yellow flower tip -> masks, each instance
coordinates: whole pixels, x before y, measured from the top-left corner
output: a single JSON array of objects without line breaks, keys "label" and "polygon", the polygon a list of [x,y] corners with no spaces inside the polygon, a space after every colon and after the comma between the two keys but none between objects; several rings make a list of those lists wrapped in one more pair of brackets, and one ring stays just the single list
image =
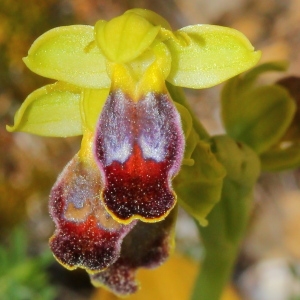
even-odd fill
[{"label": "yellow flower tip", "polygon": [[199,218],[198,221],[201,226],[205,227],[209,224],[208,223],[207,219],[203,218]]},{"label": "yellow flower tip", "polygon": [[24,57],[23,56],[22,60],[27,67],[29,68],[28,64],[29,65],[30,64],[28,60],[28,56]]},{"label": "yellow flower tip", "polygon": [[191,166],[193,166],[195,163],[196,162],[192,159],[183,159],[182,165]]},{"label": "yellow flower tip", "polygon": [[119,63],[126,63],[136,58],[144,52],[152,43],[156,37],[160,29],[160,26],[154,26],[144,18],[134,13],[126,13],[107,22],[102,20],[98,21],[95,25],[95,35],[98,45],[108,60]]},{"label": "yellow flower tip", "polygon": [[6,125],[6,130],[9,132],[14,132],[15,130],[15,126],[12,126]]},{"label": "yellow flower tip", "polygon": [[171,26],[170,25],[165,18],[150,10],[138,8],[134,8],[136,9],[131,9],[126,11],[125,14],[128,13],[134,13],[144,18],[148,21],[153,25],[155,26],[159,25],[163,28],[167,29],[168,30],[172,30]]}]

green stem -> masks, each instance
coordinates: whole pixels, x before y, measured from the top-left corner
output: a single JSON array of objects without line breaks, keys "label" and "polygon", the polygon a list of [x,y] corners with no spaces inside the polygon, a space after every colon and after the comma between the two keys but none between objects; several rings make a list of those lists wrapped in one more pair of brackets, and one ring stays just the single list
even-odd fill
[{"label": "green stem", "polygon": [[210,135],[209,134],[201,123],[195,115],[189,104],[187,103],[185,95],[182,88],[180,87],[175,86],[167,82],[166,83],[167,87],[170,94],[173,100],[182,105],[188,110],[192,118],[193,122],[193,126],[196,131],[201,139],[206,140],[210,139]]},{"label": "green stem", "polygon": [[208,226],[202,227],[196,222],[200,236],[206,251],[206,254],[200,268],[194,287],[192,300],[219,300],[226,286],[230,279],[231,275],[240,246],[241,241],[246,231],[252,199],[252,188],[246,188],[227,178],[224,181],[221,200],[216,205],[208,216]]},{"label": "green stem", "polygon": [[221,299],[221,296],[231,274],[232,270],[236,257],[236,251],[226,251],[222,253],[207,253],[205,258],[199,269],[199,272],[196,279],[192,296],[190,300],[217,300]]}]

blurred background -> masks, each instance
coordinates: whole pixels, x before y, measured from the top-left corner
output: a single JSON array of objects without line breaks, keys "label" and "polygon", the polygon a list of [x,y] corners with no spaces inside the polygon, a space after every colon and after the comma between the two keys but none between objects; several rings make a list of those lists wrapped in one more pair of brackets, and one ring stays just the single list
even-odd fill
[{"label": "blurred background", "polygon": [[[64,166],[79,149],[80,138],[70,138],[64,139],[39,137],[23,133],[9,134],[5,129],[6,124],[12,124],[14,114],[29,93],[50,81],[32,73],[26,68],[22,61],[33,41],[44,32],[54,27],[65,25],[80,24],[92,25],[99,19],[109,19],[123,13],[127,9],[137,7],[151,9],[166,18],[175,29],[192,24],[205,23],[221,25],[235,28],[244,33],[255,47],[263,51],[262,62],[286,59],[291,63],[286,74],[273,73],[264,79],[271,83],[280,78],[289,75],[300,76],[300,0],[163,0],[22,0],[0,0],[0,298],[12,300],[31,299],[101,299],[101,292],[95,290],[90,284],[85,272],[79,271],[70,272],[62,268],[53,258],[48,249],[47,243],[54,230],[54,226],[48,214],[47,204],[49,191],[57,176]],[[255,300],[300,300],[300,174],[299,169],[287,172],[262,174],[257,185],[255,193],[255,207],[233,278],[233,285],[240,299]],[[219,118],[219,96],[222,85],[210,89],[198,91],[187,91],[189,102],[204,125],[211,134],[223,133],[223,129]],[[201,256],[202,250],[193,221],[181,211],[177,227],[177,251],[186,254],[196,262]]]}]

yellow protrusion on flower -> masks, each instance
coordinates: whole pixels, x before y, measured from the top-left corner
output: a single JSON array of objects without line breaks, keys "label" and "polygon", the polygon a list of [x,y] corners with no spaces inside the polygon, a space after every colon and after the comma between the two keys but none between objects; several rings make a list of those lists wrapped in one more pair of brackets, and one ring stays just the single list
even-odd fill
[{"label": "yellow protrusion on flower", "polygon": [[94,132],[87,130],[85,130],[85,131],[82,138],[80,150],[78,153],[78,156],[81,162],[86,163],[86,162],[90,164],[91,165],[96,166],[96,164],[93,157],[93,148],[94,136]]},{"label": "yellow protrusion on flower", "polygon": [[111,89],[112,91],[116,91],[120,89],[126,94],[130,94],[132,98],[132,100],[136,100],[135,94],[137,82],[131,74],[129,67],[125,65],[121,64],[112,63],[108,65],[109,72],[112,79],[112,84]]},{"label": "yellow protrusion on flower", "polygon": [[129,67],[127,67],[122,64],[111,64],[110,66],[112,81],[112,85],[111,90],[115,91],[120,90],[126,94],[130,96],[133,101],[138,101],[149,92],[154,93],[166,93],[167,91],[165,84],[163,73],[159,67],[157,62],[154,62],[144,73],[140,79],[136,80],[132,75]]},{"label": "yellow protrusion on flower", "polygon": [[84,125],[84,126],[88,128],[88,130],[93,131],[99,118],[99,116],[101,112],[109,93],[109,89],[84,89],[82,93],[81,108],[82,117]]}]

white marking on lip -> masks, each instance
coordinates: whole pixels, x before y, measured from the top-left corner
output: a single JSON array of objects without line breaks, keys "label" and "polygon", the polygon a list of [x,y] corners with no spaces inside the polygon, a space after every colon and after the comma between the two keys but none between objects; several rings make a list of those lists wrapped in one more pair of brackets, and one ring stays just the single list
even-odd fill
[{"label": "white marking on lip", "polygon": [[110,165],[113,161],[117,161],[123,164],[128,158],[132,152],[133,144],[133,139],[131,125],[132,121],[130,119],[130,110],[132,109],[131,105],[132,105],[121,91],[118,91],[114,94],[109,96],[108,100],[108,105],[111,105],[110,109],[106,109],[103,113],[102,117],[105,122],[106,123],[101,125],[101,130],[105,131],[105,134],[103,134],[103,144],[106,150],[104,151],[105,155],[104,166]]},{"label": "white marking on lip", "polygon": [[151,158],[159,162],[165,159],[166,152],[166,148],[168,145],[168,141],[167,132],[165,127],[166,123],[166,115],[161,113],[158,108],[156,97],[158,97],[152,93],[148,93],[144,99],[139,103],[144,113],[143,124],[140,137],[139,138],[139,143],[143,153],[143,158],[147,159]]}]

